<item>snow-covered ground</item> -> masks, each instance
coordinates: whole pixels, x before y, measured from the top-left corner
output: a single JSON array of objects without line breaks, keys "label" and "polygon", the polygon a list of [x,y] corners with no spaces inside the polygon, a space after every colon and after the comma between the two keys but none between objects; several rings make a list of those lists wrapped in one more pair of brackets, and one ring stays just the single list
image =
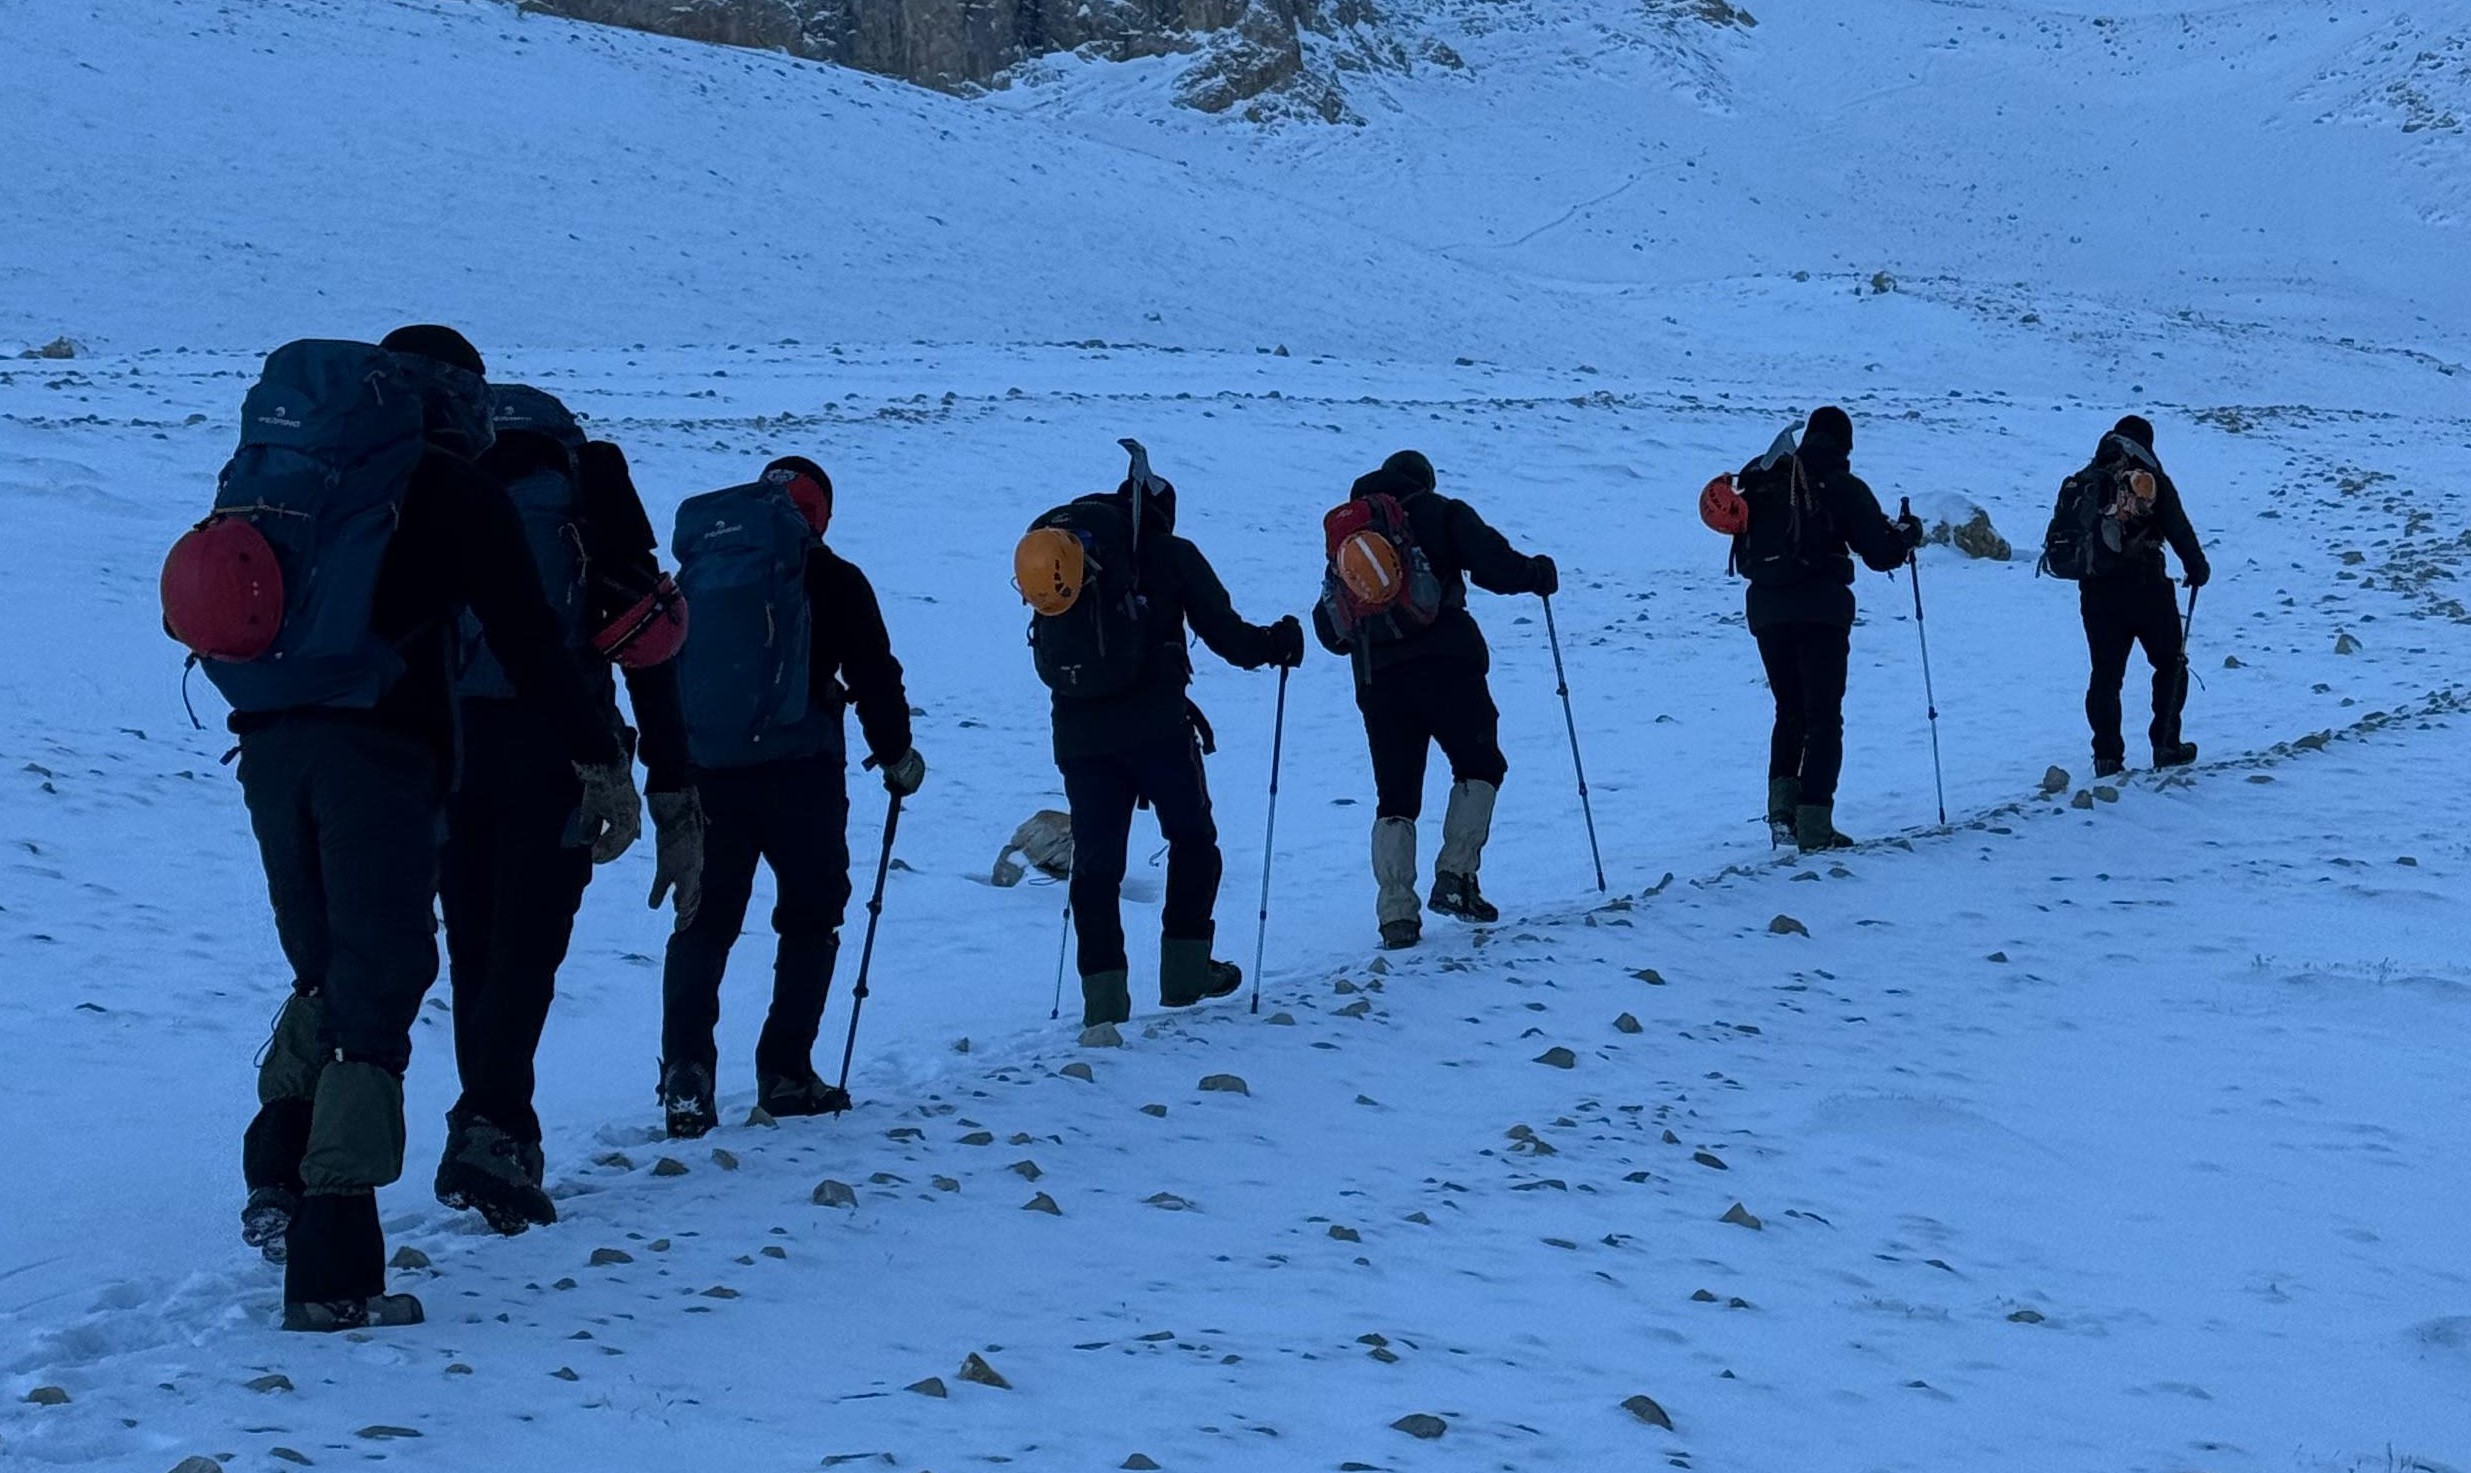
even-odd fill
[{"label": "snow-covered ground", "polygon": [[[996,99],[959,102],[819,68],[546,21],[478,0],[0,1],[18,107],[0,108],[0,345],[79,338],[84,357],[0,364],[0,522],[20,624],[0,673],[0,1107],[12,1124],[0,1247],[0,1467],[403,1461],[439,1469],[868,1466],[1203,1467],[2362,1469],[2471,1468],[2471,1274],[2462,1265],[2470,853],[2457,808],[2471,644],[2461,597],[2471,465],[2459,130],[2404,129],[2396,94],[2461,100],[2460,21],[2427,5],[2114,7],[1780,4],[1752,31],[1682,33],[1578,3],[1426,8],[1469,67],[1352,83],[1366,129],[1253,132],[1160,109],[1154,70],[1060,64]],[[556,389],[628,449],[657,514],[784,451],[815,453],[843,488],[833,539],[883,590],[935,776],[904,822],[849,1118],[668,1148],[651,1129],[660,940],[643,853],[601,873],[550,1025],[541,1095],[564,1224],[509,1243],[439,1211],[424,1191],[450,1075],[442,992],[416,1043],[412,1176],[383,1201],[434,1323],[369,1341],[303,1342],[268,1329],[278,1284],[232,1231],[253,1055],[285,980],[220,734],[189,730],[152,589],[159,552],[204,503],[257,355],[290,335],[376,332],[415,316],[467,323],[500,375]],[[1415,444],[1518,541],[1561,558],[1559,619],[1614,897],[1594,895],[1542,623],[1532,601],[1484,600],[1512,773],[1485,882],[1511,919],[1370,963],[1369,788],[1343,666],[1318,656],[1293,682],[1263,1007],[1137,1019],[1123,1051],[1080,1051],[1049,1014],[1061,895],[980,883],[1013,824],[1059,799],[1004,555],[1032,513],[1117,475],[1119,434],[1143,437],[1247,615],[1302,611],[1318,575],[1317,515],[1387,451]],[[1936,548],[1922,563],[1953,828],[1938,832],[1910,589],[1864,579],[1841,821],[1884,840],[1834,863],[1772,862],[1759,823],[1766,694],[1695,488],[1827,396],[1855,413],[1858,465],[1887,497],[1978,501],[2025,550],[2057,483],[2120,411],[2150,411],[2218,570],[2196,613],[2198,771],[2085,800],[2080,638],[2067,588]],[[1250,961],[1274,683],[1203,659],[1198,695],[1218,725],[1225,952]],[[730,1118],[742,1114],[763,970],[747,951],[723,1005]],[[1127,906],[1136,936],[1158,886],[1141,853]],[[977,1351],[1013,1389],[957,1379]]]}]

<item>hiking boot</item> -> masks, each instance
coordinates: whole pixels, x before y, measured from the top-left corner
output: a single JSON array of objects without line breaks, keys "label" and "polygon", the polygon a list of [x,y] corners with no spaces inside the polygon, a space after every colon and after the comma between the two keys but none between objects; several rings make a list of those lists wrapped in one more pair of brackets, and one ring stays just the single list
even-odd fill
[{"label": "hiking boot", "polygon": [[1821,852],[1855,847],[1857,841],[1835,829],[1832,820],[1832,804],[1802,804],[1796,808],[1795,841],[1798,849],[1804,853]]},{"label": "hiking boot", "polygon": [[2199,754],[2196,743],[2181,741],[2173,743],[2156,745],[2153,754],[2153,766],[2158,769],[2187,766],[2195,763]]},{"label": "hiking boot", "polygon": [[1797,844],[1796,817],[1801,798],[1802,786],[1799,777],[1771,777],[1768,784],[1767,823],[1770,829],[1772,849]]},{"label": "hiking boot", "polygon": [[495,1233],[516,1236],[530,1227],[552,1225],[559,1219],[555,1206],[540,1185],[541,1155],[538,1146],[520,1142],[491,1122],[478,1116],[449,1115],[449,1139],[433,1184],[437,1201],[453,1210],[476,1210]]},{"label": "hiking boot", "polygon": [[1120,969],[1081,977],[1084,1000],[1083,1028],[1088,1028],[1103,1023],[1120,1025],[1130,1021],[1129,972]]},{"label": "hiking boot", "polygon": [[1211,959],[1211,938],[1164,938],[1161,945],[1160,1005],[1170,1008],[1190,1007],[1207,1000],[1224,998],[1240,990],[1244,978],[1236,964]]},{"label": "hiking boot", "polygon": [[2097,779],[2119,776],[2125,771],[2124,758],[2098,757],[2093,762],[2093,776]]},{"label": "hiking boot", "polygon": [[1419,919],[1409,918],[1381,923],[1380,931],[1382,948],[1386,950],[1399,950],[1412,948],[1421,943],[1421,924]]},{"label": "hiking boot", "polygon": [[1498,909],[1482,897],[1476,876],[1437,872],[1427,907],[1432,912],[1479,924],[1493,924],[1499,921]]},{"label": "hiking boot", "polygon": [[714,1097],[714,1085],[711,1071],[700,1064],[681,1062],[664,1066],[660,1087],[660,1098],[666,1117],[666,1134],[673,1139],[698,1139],[714,1129],[719,1123]]},{"label": "hiking boot", "polygon": [[267,1262],[279,1265],[288,1257],[288,1231],[298,1207],[297,1195],[284,1187],[256,1187],[249,1194],[241,1215],[242,1237],[245,1244],[259,1250]]},{"label": "hiking boot", "polygon": [[826,1082],[809,1066],[793,1075],[758,1073],[758,1107],[776,1118],[809,1117],[844,1113],[852,1108],[852,1099],[845,1090]]},{"label": "hiking boot", "polygon": [[1376,915],[1385,948],[1396,949],[1414,945],[1420,938],[1420,907],[1417,896],[1416,825],[1413,820],[1396,816],[1376,818],[1372,833],[1371,860],[1377,887]]},{"label": "hiking boot", "polygon": [[410,1294],[381,1294],[370,1298],[285,1304],[282,1322],[284,1331],[303,1333],[329,1333],[419,1325],[426,1319],[420,1299]]}]

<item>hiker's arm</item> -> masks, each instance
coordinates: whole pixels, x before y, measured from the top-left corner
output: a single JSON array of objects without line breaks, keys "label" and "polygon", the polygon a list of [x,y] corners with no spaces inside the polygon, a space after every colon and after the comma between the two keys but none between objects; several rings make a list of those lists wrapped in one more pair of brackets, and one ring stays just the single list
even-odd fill
[{"label": "hiker's arm", "polygon": [[2187,515],[2175,484],[2167,474],[2159,474],[2157,480],[2156,518],[2166,540],[2179,558],[2190,587],[2202,587],[2210,578],[2210,566],[2200,540]]},{"label": "hiker's arm", "polygon": [[594,765],[621,761],[622,751],[608,720],[587,695],[579,667],[548,604],[520,518],[504,494],[460,466],[455,473],[439,477],[431,486],[446,502],[446,523],[459,531],[448,539],[456,561],[457,592],[479,621],[486,641],[523,699],[564,732],[571,760]]},{"label": "hiker's arm", "polygon": [[1349,643],[1339,638],[1329,616],[1325,605],[1317,601],[1313,609],[1312,620],[1317,639],[1331,654],[1344,655],[1351,653],[1351,647]]},{"label": "hiker's arm", "polygon": [[1272,629],[1247,623],[1237,614],[1221,581],[1196,546],[1179,538],[1169,544],[1188,624],[1209,648],[1228,663],[1249,670],[1271,663],[1277,651]]},{"label": "hiker's arm", "polygon": [[1509,595],[1546,591],[1545,560],[1518,553],[1501,533],[1492,527],[1467,503],[1453,500],[1450,504],[1449,525],[1451,538],[1470,580],[1488,592]]},{"label": "hiker's arm", "polygon": [[[595,440],[584,447],[577,459],[587,563],[594,571],[589,591],[591,628],[602,629],[627,611],[663,575],[656,555],[657,541],[622,451],[614,444]],[[686,732],[674,661],[655,666],[622,670],[639,737],[638,754],[645,767],[647,792],[673,792],[688,787]]]},{"label": "hiker's arm", "polygon": [[1828,478],[1833,513],[1850,546],[1873,571],[1891,572],[1905,564],[1910,547],[1895,523],[1888,518],[1870,487],[1858,477],[1849,473]]},{"label": "hiker's arm", "polygon": [[857,567],[827,552],[809,557],[807,576],[816,621],[837,630],[841,660],[840,676],[855,707],[869,754],[882,766],[900,761],[912,748],[910,712],[902,668],[892,651],[888,630],[870,582]]}]

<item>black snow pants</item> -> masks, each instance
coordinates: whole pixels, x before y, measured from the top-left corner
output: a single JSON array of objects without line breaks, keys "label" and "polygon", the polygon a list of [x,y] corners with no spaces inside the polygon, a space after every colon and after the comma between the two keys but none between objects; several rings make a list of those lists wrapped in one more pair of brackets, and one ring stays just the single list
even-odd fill
[{"label": "black snow pants", "polygon": [[2080,609],[2091,660],[2091,672],[2085,703],[2096,760],[2125,760],[2122,695],[2127,667],[2133,650],[2141,645],[2151,670],[2152,718],[2148,734],[2157,749],[2180,743],[2187,679],[2183,655],[2183,630],[2175,588],[2170,582],[2147,577],[2080,584]]},{"label": "black snow pants", "polygon": [[1358,684],[1357,700],[1367,733],[1377,793],[1377,817],[1416,819],[1421,815],[1429,750],[1437,744],[1449,761],[1454,781],[1483,783],[1498,788],[1506,778],[1507,764],[1498,739],[1499,716],[1484,669],[1472,660],[1438,656],[1379,669],[1369,685]]},{"label": "black snow pants", "polygon": [[698,772],[697,785],[706,818],[701,903],[693,917],[675,930],[668,945],[664,973],[663,1062],[693,1062],[714,1070],[720,989],[730,952],[746,919],[757,863],[769,865],[777,887],[771,926],[777,936],[772,1003],[755,1052],[759,1075],[801,1078],[809,1068],[837,957],[840,930],[852,891],[847,833],[849,810],[844,757],[833,755]]},{"label": "black snow pants", "polygon": [[440,870],[440,898],[447,939],[456,1060],[462,1089],[453,1116],[483,1118],[519,1141],[538,1144],[542,1131],[534,1106],[535,1060],[580,903],[593,871],[588,849],[570,842],[582,790],[560,735],[515,701],[469,700],[462,705],[466,752],[460,787],[448,805],[446,838]]},{"label": "black snow pants", "polygon": [[1145,800],[1154,811],[1169,850],[1161,932],[1168,939],[1209,941],[1214,938],[1214,909],[1224,867],[1197,734],[1189,732],[1127,751],[1078,757],[1060,763],[1073,828],[1074,862],[1070,886],[1081,976],[1090,977],[1129,969],[1120,903],[1134,811]]},{"label": "black snow pants", "polygon": [[1755,635],[1775,706],[1769,773],[1770,778],[1799,778],[1802,804],[1832,806],[1843,766],[1843,708],[1849,659],[1850,628],[1830,623],[1794,622],[1769,625]]},{"label": "black snow pants", "polygon": [[401,1175],[404,1144],[402,1077],[411,1055],[411,1029],[438,968],[433,910],[442,817],[439,757],[423,739],[344,717],[301,712],[242,735],[239,775],[263,863],[278,934],[295,988],[259,1068],[261,1108],[244,1144],[244,1167],[252,1187],[279,1186],[302,1197],[289,1231],[285,1295],[289,1303],[364,1298],[383,1292],[385,1262],[374,1192]]}]

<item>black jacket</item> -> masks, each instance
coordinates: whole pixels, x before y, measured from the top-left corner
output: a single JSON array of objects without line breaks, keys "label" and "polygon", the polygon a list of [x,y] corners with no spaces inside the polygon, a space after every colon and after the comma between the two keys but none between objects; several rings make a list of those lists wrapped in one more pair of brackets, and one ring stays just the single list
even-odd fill
[{"label": "black jacket", "polygon": [[2097,470],[2108,471],[2131,459],[2151,470],[2157,487],[2153,513],[2129,543],[2119,564],[2101,578],[2084,580],[2089,584],[2122,585],[2166,583],[2170,581],[2162,549],[2166,541],[2188,572],[2211,574],[2208,561],[2175,485],[2153,453],[2115,433],[2104,436],[2093,464]]},{"label": "black jacket", "polygon": [[[1489,670],[1489,648],[1467,605],[1468,582],[1491,593],[1510,595],[1541,591],[1536,559],[1519,553],[1467,503],[1442,495],[1386,467],[1358,479],[1351,490],[1351,501],[1385,493],[1396,498],[1406,513],[1417,548],[1426,556],[1443,588],[1443,611],[1431,626],[1404,639],[1371,647],[1367,662],[1370,682],[1399,666],[1430,659],[1453,659],[1471,663],[1480,671]],[[1325,648],[1336,654],[1351,654],[1351,647],[1337,637],[1324,610],[1317,605],[1314,612],[1315,633]]]},{"label": "black jacket", "polygon": [[449,781],[457,765],[460,738],[454,684],[460,652],[458,617],[469,607],[520,696],[557,733],[572,760],[597,764],[618,760],[622,752],[603,706],[591,698],[547,600],[520,519],[502,490],[467,460],[433,447],[417,465],[375,589],[372,628],[400,651],[407,671],[370,710],[233,714],[231,729],[244,735],[296,714],[369,724],[415,736],[432,746]]},{"label": "black jacket", "polygon": [[1813,488],[1823,524],[1805,530],[1803,575],[1787,581],[1750,584],[1746,594],[1746,618],[1754,635],[1777,625],[1803,623],[1850,629],[1856,617],[1854,556],[1876,572],[1892,572],[1904,563],[1910,548],[1867,484],[1850,471],[1845,450],[1809,437],[1795,454]]},{"label": "black jacket", "polygon": [[855,706],[867,751],[880,766],[896,762],[912,749],[911,717],[902,668],[893,654],[877,596],[861,569],[820,545],[809,555],[804,578],[812,615],[810,689],[830,699]]},{"label": "black jacket", "polygon": [[[1139,553],[1139,589],[1145,607],[1144,628],[1152,646],[1141,685],[1123,696],[1098,701],[1056,697],[1053,702],[1054,755],[1059,765],[1079,758],[1109,755],[1173,740],[1190,730],[1193,711],[1186,694],[1193,675],[1186,626],[1226,662],[1248,670],[1270,663],[1275,649],[1272,630],[1243,621],[1211,565],[1193,543],[1174,534],[1174,498],[1152,496],[1145,504]],[[1127,494],[1121,491],[1082,499],[1115,500]]]}]

